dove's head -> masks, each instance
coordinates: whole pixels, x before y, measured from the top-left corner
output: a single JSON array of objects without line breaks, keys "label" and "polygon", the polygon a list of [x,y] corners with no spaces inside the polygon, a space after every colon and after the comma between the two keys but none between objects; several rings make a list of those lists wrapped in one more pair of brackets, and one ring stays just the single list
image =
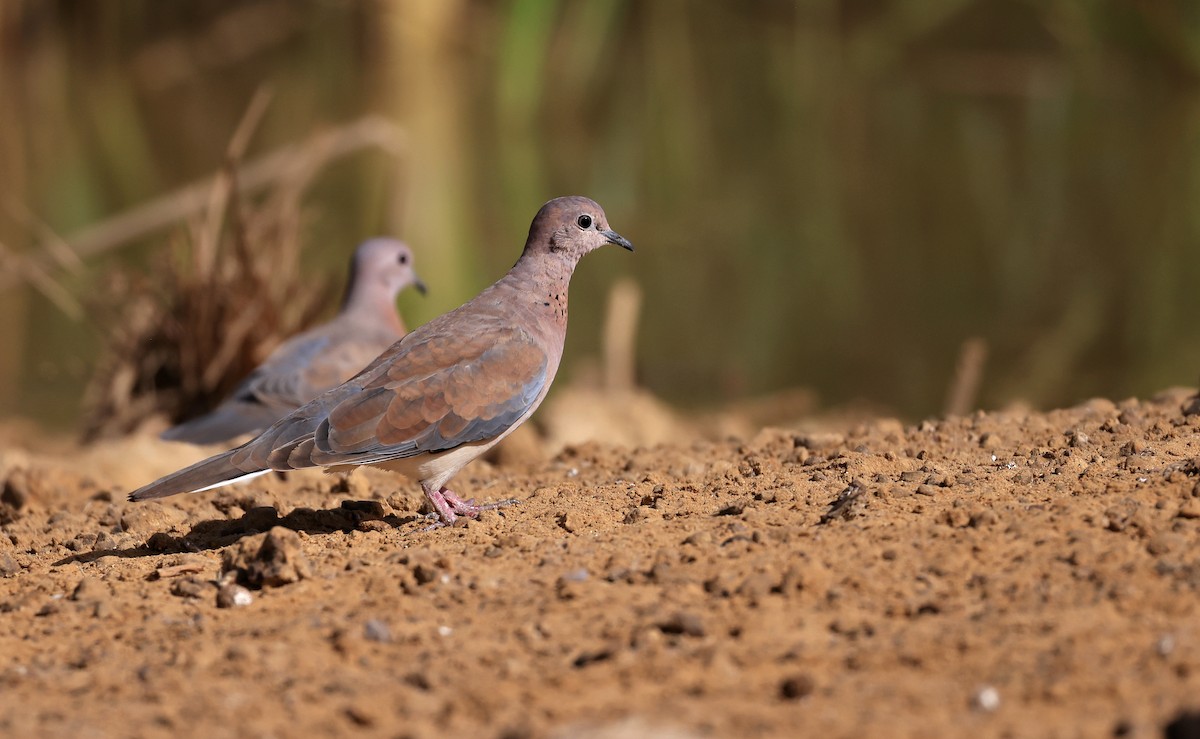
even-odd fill
[{"label": "dove's head", "polygon": [[569,196],[554,199],[544,204],[533,220],[524,253],[543,253],[562,256],[574,262],[586,254],[606,245],[615,244],[633,252],[633,245],[609,227],[604,211],[596,202],[581,196]]},{"label": "dove's head", "polygon": [[414,271],[412,250],[405,242],[389,238],[375,238],[364,242],[357,248],[353,260],[348,299],[353,301],[355,293],[362,292],[385,295],[390,302],[403,290],[411,286],[424,294],[427,288]]}]

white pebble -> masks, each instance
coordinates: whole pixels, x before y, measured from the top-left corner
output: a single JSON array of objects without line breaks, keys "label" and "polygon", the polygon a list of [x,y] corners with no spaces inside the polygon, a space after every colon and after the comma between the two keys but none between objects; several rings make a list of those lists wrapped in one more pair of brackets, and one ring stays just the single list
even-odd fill
[{"label": "white pebble", "polygon": [[1174,636],[1171,634],[1165,634],[1160,637],[1156,643],[1156,651],[1160,656],[1165,657],[1169,655],[1174,651],[1176,644]]},{"label": "white pebble", "polygon": [[1000,702],[1000,696],[997,690],[990,685],[979,688],[975,693],[973,697],[974,706],[980,710],[988,712],[992,712],[999,708]]}]

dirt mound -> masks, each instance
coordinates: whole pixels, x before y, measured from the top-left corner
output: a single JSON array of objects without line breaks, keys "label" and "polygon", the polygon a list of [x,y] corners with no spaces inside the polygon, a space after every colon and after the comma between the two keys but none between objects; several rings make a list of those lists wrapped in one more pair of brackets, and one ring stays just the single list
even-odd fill
[{"label": "dirt mound", "polygon": [[489,500],[516,496],[521,502],[459,527],[428,531],[416,485],[383,473],[268,475],[240,487],[131,505],[122,496],[140,467],[160,472],[161,460],[138,461],[166,447],[144,438],[82,454],[15,452],[1,458],[0,503],[0,735],[159,735],[584,736],[1155,736],[1185,710],[1200,708],[1200,413],[1186,390],[1143,402],[1096,401],[1052,413],[983,413],[908,426],[888,419],[818,432],[768,428],[749,439],[634,448],[578,443],[547,459],[521,454],[471,466],[460,476],[458,493]]}]

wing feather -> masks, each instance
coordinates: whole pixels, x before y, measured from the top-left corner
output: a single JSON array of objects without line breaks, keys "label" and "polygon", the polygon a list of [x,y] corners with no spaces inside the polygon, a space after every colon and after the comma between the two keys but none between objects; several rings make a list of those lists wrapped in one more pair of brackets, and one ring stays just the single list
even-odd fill
[{"label": "wing feather", "polygon": [[406,336],[356,377],[299,408],[234,454],[233,463],[278,469],[374,463],[441,451],[499,436],[527,415],[543,394],[549,370],[549,357],[525,329],[492,323],[466,336],[442,330],[418,331]]},{"label": "wing feather", "polygon": [[[394,362],[386,373],[359,395],[342,401],[330,414],[317,433],[313,461],[323,465],[351,463],[365,459],[376,461],[407,457],[418,453],[445,451],[461,445],[486,440],[504,432],[529,412],[545,385],[548,363],[546,354],[528,334],[520,329],[503,329],[483,333],[461,340],[429,341],[410,363],[402,360]],[[440,360],[441,366],[429,366]]]},{"label": "wing feather", "polygon": [[279,346],[265,362],[243,381],[232,396],[237,399],[287,411],[296,408],[312,399],[318,391],[310,380],[310,369],[323,352],[329,349],[331,339],[328,335],[309,334],[299,336]]}]

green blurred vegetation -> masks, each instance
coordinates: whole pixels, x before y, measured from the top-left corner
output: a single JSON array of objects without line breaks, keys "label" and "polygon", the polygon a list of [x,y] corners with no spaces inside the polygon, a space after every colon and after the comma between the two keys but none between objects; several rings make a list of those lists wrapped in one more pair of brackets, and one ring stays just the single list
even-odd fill
[{"label": "green blurred vegetation", "polygon": [[[778,0],[696,4],[677,0],[360,2],[259,0],[134,1],[28,0],[0,5],[0,242],[16,254],[40,248],[29,214],[64,236],[213,172],[254,90],[268,84],[275,97],[250,149],[259,154],[368,113],[383,113],[405,128],[410,146],[401,175],[369,151],[324,170],[307,196],[306,265],[340,274],[355,242],[383,231],[409,238],[433,293],[400,304],[411,325],[451,308],[502,273],[516,257],[535,208],[555,194],[582,193],[597,199],[639,252],[592,256],[576,276],[566,365],[597,350],[603,299],[616,274],[631,273],[646,290],[638,371],[645,386],[674,402],[703,405],[794,386],[814,387],[828,404],[863,398],[912,417],[940,412],[962,342],[981,336],[989,345],[980,404],[1065,404],[1094,395],[1122,397],[1198,381],[1200,367],[1200,3],[1097,3],[1086,0]],[[97,326],[67,316],[35,290],[0,293],[0,402],[6,412],[68,422],[97,348]],[[87,261],[84,270],[57,278],[84,298],[113,265],[145,266],[169,238],[161,233]]]}]

